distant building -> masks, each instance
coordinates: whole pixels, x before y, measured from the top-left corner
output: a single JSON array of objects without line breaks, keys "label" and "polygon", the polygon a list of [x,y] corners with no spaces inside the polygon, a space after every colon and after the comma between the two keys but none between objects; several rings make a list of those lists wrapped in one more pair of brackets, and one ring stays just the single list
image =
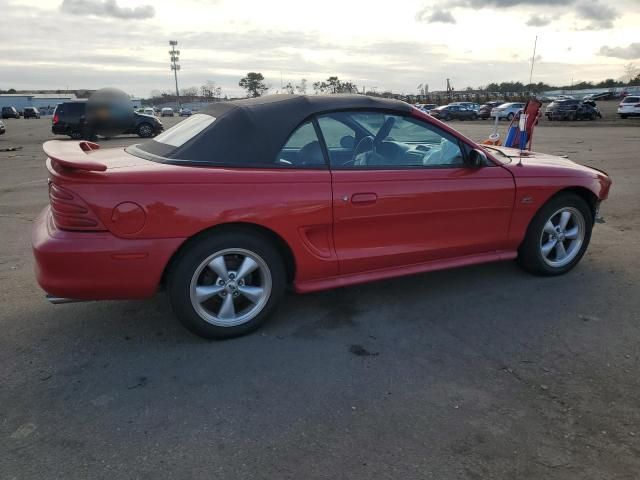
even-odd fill
[{"label": "distant building", "polygon": [[51,109],[55,108],[57,104],[67,101],[72,101],[77,100],[76,94],[0,94],[0,107],[11,106],[15,107],[18,111],[22,112],[25,107],[35,107],[39,109]]}]

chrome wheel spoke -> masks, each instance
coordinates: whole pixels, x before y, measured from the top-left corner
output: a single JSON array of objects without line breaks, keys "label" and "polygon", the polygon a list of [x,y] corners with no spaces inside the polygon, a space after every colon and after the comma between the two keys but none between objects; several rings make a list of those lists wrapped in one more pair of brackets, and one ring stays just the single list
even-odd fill
[{"label": "chrome wheel spoke", "polygon": [[565,238],[568,239],[573,240],[578,238],[579,233],[579,229],[577,226],[565,231]]},{"label": "chrome wheel spoke", "polygon": [[541,250],[544,257],[548,257],[549,253],[553,250],[557,243],[557,240],[551,239],[548,242],[543,245],[542,244]]},{"label": "chrome wheel spoke", "polygon": [[560,229],[563,231],[565,230],[568,224],[568,223],[572,216],[571,212],[564,210],[561,214],[559,225]]},{"label": "chrome wheel spoke", "polygon": [[549,222],[548,220],[544,226],[544,230],[543,228],[544,233],[551,234],[555,234],[556,232],[555,227],[551,221],[550,219]]},{"label": "chrome wheel spoke", "polygon": [[224,297],[222,305],[218,314],[218,318],[228,320],[234,318],[236,314],[235,307],[232,295],[228,295]]},{"label": "chrome wheel spoke", "polygon": [[220,278],[226,282],[229,278],[226,263],[223,255],[214,258],[210,263],[209,261],[208,267],[216,273]]},{"label": "chrome wheel spoke", "polygon": [[224,286],[216,285],[208,285],[204,286],[196,286],[196,298],[199,303],[202,303],[218,294],[224,290]]},{"label": "chrome wheel spoke", "polygon": [[567,252],[564,246],[563,242],[558,241],[555,246],[556,254],[556,260],[559,261],[563,260],[567,255]]},{"label": "chrome wheel spoke", "polygon": [[239,286],[238,289],[239,293],[255,304],[259,302],[262,298],[264,294],[264,289],[260,287],[250,286]]},{"label": "chrome wheel spoke", "polygon": [[244,259],[241,265],[236,274],[236,280],[240,281],[246,276],[257,269],[259,267],[257,263],[251,258],[247,256]]}]

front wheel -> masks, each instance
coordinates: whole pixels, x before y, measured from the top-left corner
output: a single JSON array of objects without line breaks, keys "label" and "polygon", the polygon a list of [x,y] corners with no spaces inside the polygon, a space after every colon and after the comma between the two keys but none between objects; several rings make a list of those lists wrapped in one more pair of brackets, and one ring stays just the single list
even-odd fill
[{"label": "front wheel", "polygon": [[534,217],[529,226],[524,240],[519,249],[518,263],[526,270],[535,274],[549,276],[558,275],[568,272],[580,261],[586,250],[590,240],[593,224],[593,213],[584,199],[572,193],[564,193],[556,196],[547,202]]},{"label": "front wheel", "polygon": [[508,122],[509,121],[512,121],[514,117],[514,114],[513,113],[509,113],[507,117]]},{"label": "front wheel", "polygon": [[282,258],[268,239],[259,234],[239,231],[211,235],[187,245],[175,262],[168,279],[168,294],[173,310],[186,328],[202,337],[212,339],[230,338],[248,333],[262,324],[282,297],[286,284],[286,276]]},{"label": "front wheel", "polygon": [[153,136],[153,128],[150,124],[146,123],[142,123],[138,128],[137,132],[139,137],[144,138],[148,138],[152,136]]}]

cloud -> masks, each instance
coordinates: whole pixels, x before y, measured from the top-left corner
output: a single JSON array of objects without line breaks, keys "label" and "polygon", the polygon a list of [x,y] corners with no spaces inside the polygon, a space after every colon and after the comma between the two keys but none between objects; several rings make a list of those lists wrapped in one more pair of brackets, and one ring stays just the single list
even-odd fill
[{"label": "cloud", "polygon": [[452,4],[459,7],[474,8],[493,7],[502,8],[506,8],[518,6],[539,6],[543,5],[556,6],[567,6],[573,4],[576,0],[458,0]]},{"label": "cloud", "polygon": [[545,26],[551,23],[552,21],[551,17],[540,16],[536,14],[534,14],[527,20],[526,25],[536,27],[540,27]]},{"label": "cloud", "polygon": [[[619,11],[601,0],[455,0],[447,4],[449,8],[479,9],[484,8],[504,9],[515,7],[544,7],[551,8],[564,7],[565,12],[569,7],[579,19],[589,21],[586,25],[576,29],[579,30],[600,30],[612,28],[616,19],[620,16]],[[525,24],[532,26],[545,26],[552,22],[552,17],[533,14]],[[429,8],[425,7],[416,14],[417,20],[429,21]],[[438,12],[447,13],[452,19],[451,14],[436,5],[433,16]]]},{"label": "cloud", "polygon": [[432,23],[447,23],[454,24],[457,22],[449,10],[447,11],[441,8],[437,8],[432,11],[429,7],[425,7],[416,13],[416,20],[421,22]]},{"label": "cloud", "polygon": [[60,6],[61,11],[69,14],[78,15],[89,15],[122,19],[136,19],[140,20],[155,17],[155,10],[153,6],[149,5],[144,5],[136,7],[120,7],[115,0],[64,0]]},{"label": "cloud", "polygon": [[577,15],[582,18],[591,22],[582,30],[600,30],[613,28],[613,21],[619,17],[619,12],[614,8],[608,5],[604,5],[599,2],[599,0],[582,0],[577,2],[575,6]]},{"label": "cloud", "polygon": [[640,43],[635,42],[626,47],[616,47],[602,46],[599,51],[598,55],[617,58],[630,60],[633,59],[640,59]]}]

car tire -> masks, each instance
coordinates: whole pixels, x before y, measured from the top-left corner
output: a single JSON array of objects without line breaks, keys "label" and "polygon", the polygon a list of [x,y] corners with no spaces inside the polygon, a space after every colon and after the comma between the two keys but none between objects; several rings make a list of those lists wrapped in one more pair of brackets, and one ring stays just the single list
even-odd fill
[{"label": "car tire", "polygon": [[567,192],[558,194],[550,199],[536,214],[529,225],[524,240],[518,250],[518,263],[525,270],[536,275],[549,276],[561,275],[572,269],[580,260],[588,247],[592,232],[594,215],[592,210],[584,199],[576,194]]},{"label": "car tire", "polygon": [[[246,334],[258,328],[272,312],[283,296],[286,285],[286,275],[283,260],[277,249],[265,236],[244,230],[234,230],[205,236],[186,245],[173,263],[168,276],[167,289],[170,303],[175,314],[185,327],[196,335],[209,339],[226,339]],[[243,269],[249,271],[243,275]]]},{"label": "car tire", "polygon": [[621,115],[623,114],[620,115],[621,119],[626,119],[627,117],[627,115]]},{"label": "car tire", "polygon": [[513,113],[509,113],[506,118],[507,118],[507,121],[511,122],[513,120],[514,116],[514,114]]},{"label": "car tire", "polygon": [[477,120],[478,118],[479,117],[475,114],[473,114],[471,118],[473,120]]},{"label": "car tire", "polygon": [[140,124],[137,129],[137,133],[139,137],[144,138],[149,138],[153,136],[153,126],[150,124],[145,122],[145,123]]}]

